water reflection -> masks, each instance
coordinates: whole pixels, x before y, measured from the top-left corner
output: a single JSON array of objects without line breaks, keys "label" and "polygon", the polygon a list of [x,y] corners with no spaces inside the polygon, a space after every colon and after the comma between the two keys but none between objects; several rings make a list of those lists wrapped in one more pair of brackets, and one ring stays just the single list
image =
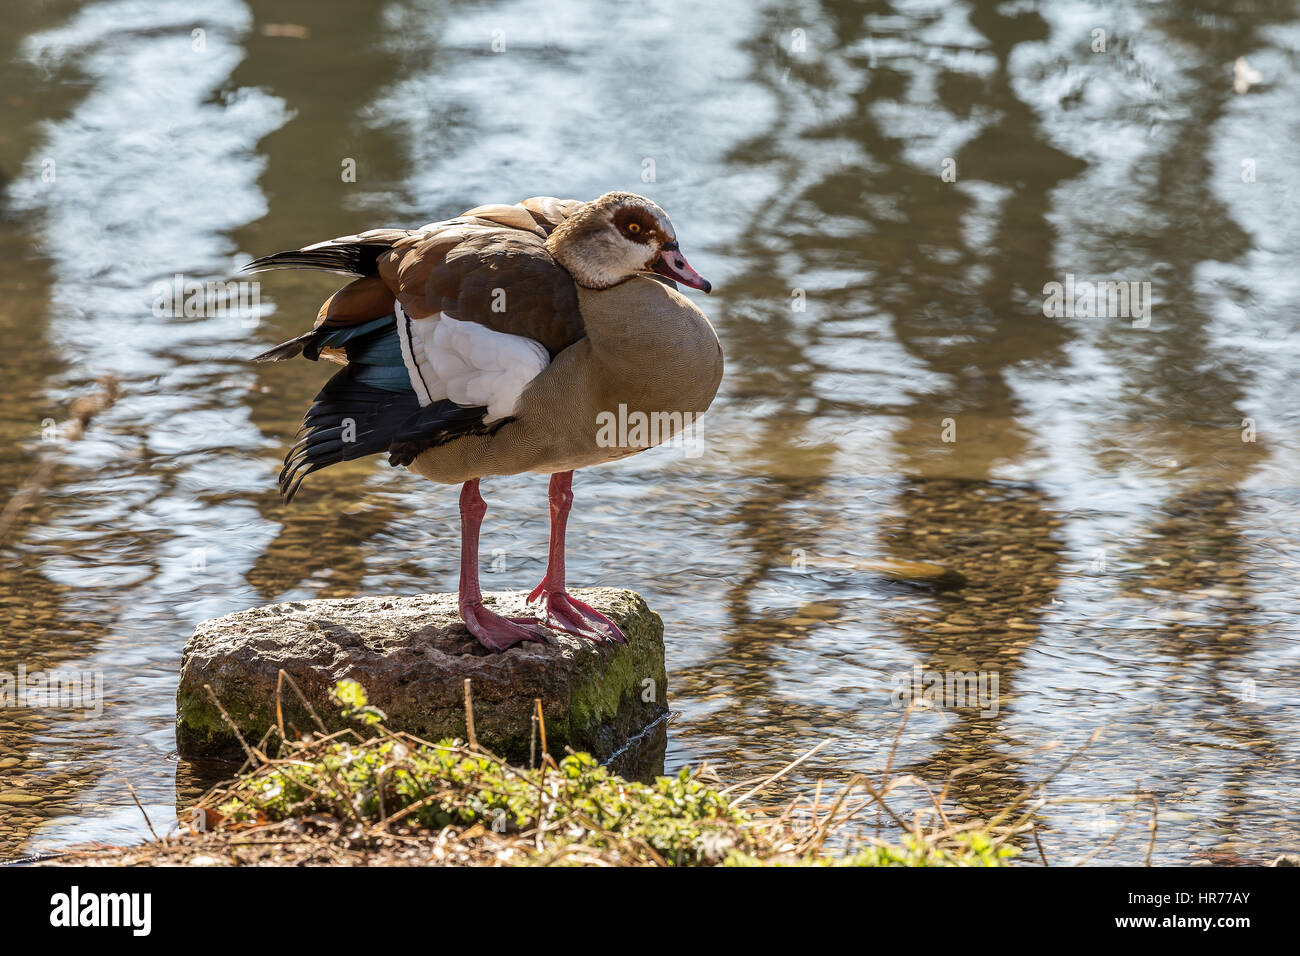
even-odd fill
[{"label": "water reflection", "polygon": [[[89,722],[50,712],[0,710],[0,801],[15,793],[0,821],[0,852],[143,832],[120,777],[130,776],[155,820],[175,809],[170,712],[180,645],[198,619],[264,601],[449,588],[455,580],[455,494],[371,462],[323,471],[290,510],[272,492],[280,454],[325,371],[305,363],[252,369],[241,358],[297,329],[336,283],[317,275],[278,275],[264,285],[265,316],[153,317],[151,284],[176,272],[218,278],[239,258],[369,226],[415,224],[488,200],[635,188],[663,203],[720,293],[705,301],[723,340],[729,369],[700,460],[660,451],[578,476],[571,576],[576,583],[635,585],[668,621],[672,766],[706,759],[737,778],[769,769],[826,736],[835,741],[784,793],[807,792],[816,776],[882,769],[902,714],[890,690],[909,669],[997,672],[998,715],[958,708],[912,715],[895,766],[937,787],[970,760],[996,761],[955,789],[967,810],[990,811],[1057,766],[1061,752],[1102,726],[1107,735],[1050,787],[1054,796],[1156,795],[1166,810],[1158,861],[1253,861],[1288,847],[1287,794],[1296,784],[1295,574],[1300,568],[1300,414],[1292,403],[1300,290],[1289,261],[1297,236],[1294,131],[1279,122],[1299,93],[1300,24],[1289,5],[1142,5],[831,2],[711,5],[684,30],[672,5],[390,3],[362,10],[336,2],[172,4],[106,0],[17,13],[0,45],[0,74],[18,118],[0,137],[0,167],[8,180],[0,226],[0,272],[6,279],[6,397],[0,427],[16,453],[0,464],[0,484],[12,491],[32,472],[42,423],[109,368],[124,378],[120,405],[62,457],[56,479],[3,545],[0,600],[12,626],[0,668],[68,663],[106,673],[105,715]],[[486,546],[501,555],[493,586],[530,587],[541,573],[546,533],[544,480],[491,481]],[[1152,282],[1151,329],[1124,320],[1044,317],[1042,286],[1066,275]],[[1041,821],[1053,862],[1083,855],[1111,832],[1118,813],[1054,804]],[[870,570],[878,559],[937,562],[965,575],[967,586],[948,590],[891,582]],[[1231,92],[1231,63],[1246,55],[1267,80],[1245,96]],[[1107,858],[1140,861],[1145,841],[1119,839]],[[678,96],[647,97],[644,77],[673,77]],[[41,181],[44,159],[58,161],[58,188]]]}]

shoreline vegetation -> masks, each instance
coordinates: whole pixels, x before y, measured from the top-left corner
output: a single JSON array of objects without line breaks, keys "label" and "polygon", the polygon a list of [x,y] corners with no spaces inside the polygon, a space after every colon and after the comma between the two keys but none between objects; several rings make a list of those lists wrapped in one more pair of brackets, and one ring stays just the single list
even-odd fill
[{"label": "shoreline vegetation", "polygon": [[[472,691],[466,686],[467,740],[432,742],[386,728],[385,718],[355,681],[341,681],[332,696],[354,727],[330,734],[313,710],[318,731],[293,741],[279,724],[254,746],[240,737],[247,759],[234,778],[209,790],[164,837],[144,814],[154,840],[132,847],[84,846],[32,861],[46,865],[485,865],[788,866],[1003,866],[1018,858],[1034,866],[1049,864],[1037,827],[1043,787],[1083,752],[1097,735],[1064,759],[1051,774],[992,817],[978,820],[950,803],[952,780],[983,765],[958,769],[938,794],[913,777],[891,773],[894,752],[911,708],[904,712],[884,772],[875,781],[860,773],[782,805],[762,803],[775,784],[830,743],[826,740],[768,776],[726,785],[705,767],[639,784],[611,774],[585,753],[571,753],[557,760],[548,753],[544,721],[534,718],[537,761],[532,769],[511,766],[480,747],[474,738]],[[906,820],[889,805],[889,795],[905,785],[925,788],[931,805]],[[1147,864],[1157,835],[1154,801],[1135,794],[1115,801],[1134,804],[1128,823],[1138,818],[1140,796],[1149,806]],[[1103,852],[1127,826],[1122,824],[1091,856]]]}]

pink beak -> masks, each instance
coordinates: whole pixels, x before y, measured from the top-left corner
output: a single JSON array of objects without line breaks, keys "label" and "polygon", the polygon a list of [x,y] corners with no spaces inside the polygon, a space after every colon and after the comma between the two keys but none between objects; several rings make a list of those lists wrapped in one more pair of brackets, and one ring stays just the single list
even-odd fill
[{"label": "pink beak", "polygon": [[692,268],[681,253],[677,242],[673,241],[662,245],[660,255],[653,265],[654,271],[671,279],[693,288],[701,290],[707,294],[711,291],[711,284]]}]

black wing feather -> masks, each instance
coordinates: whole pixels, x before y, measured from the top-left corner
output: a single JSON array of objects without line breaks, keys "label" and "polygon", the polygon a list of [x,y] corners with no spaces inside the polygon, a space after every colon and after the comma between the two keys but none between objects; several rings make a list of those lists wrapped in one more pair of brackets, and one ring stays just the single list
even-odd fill
[{"label": "black wing feather", "polygon": [[302,269],[322,271],[357,277],[377,274],[376,263],[379,255],[389,248],[390,244],[374,245],[359,243],[311,250],[296,250],[281,252],[261,257],[247,264],[242,271],[255,273],[279,269]]},{"label": "black wing feather", "polygon": [[484,424],[485,406],[460,406],[446,399],[421,408],[414,392],[393,392],[355,380],[356,366],[348,365],[333,376],[317,396],[305,416],[298,440],[288,452],[279,479],[279,489],[286,502],[292,501],[305,476],[332,464],[387,452],[391,465],[409,465],[422,452],[470,434],[491,434],[509,419]]}]

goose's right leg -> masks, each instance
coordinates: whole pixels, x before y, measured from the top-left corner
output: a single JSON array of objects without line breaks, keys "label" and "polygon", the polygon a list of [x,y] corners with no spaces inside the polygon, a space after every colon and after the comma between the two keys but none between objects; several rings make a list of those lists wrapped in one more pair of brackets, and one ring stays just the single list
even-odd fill
[{"label": "goose's right leg", "polygon": [[459,610],[468,630],[486,647],[495,651],[503,651],[523,641],[552,642],[552,637],[532,618],[506,618],[487,610],[483,603],[479,580],[479,536],[482,520],[486,512],[486,505],[478,489],[479,481],[474,479],[464,483],[460,497],[460,510],[462,525],[461,564],[459,588]]}]

